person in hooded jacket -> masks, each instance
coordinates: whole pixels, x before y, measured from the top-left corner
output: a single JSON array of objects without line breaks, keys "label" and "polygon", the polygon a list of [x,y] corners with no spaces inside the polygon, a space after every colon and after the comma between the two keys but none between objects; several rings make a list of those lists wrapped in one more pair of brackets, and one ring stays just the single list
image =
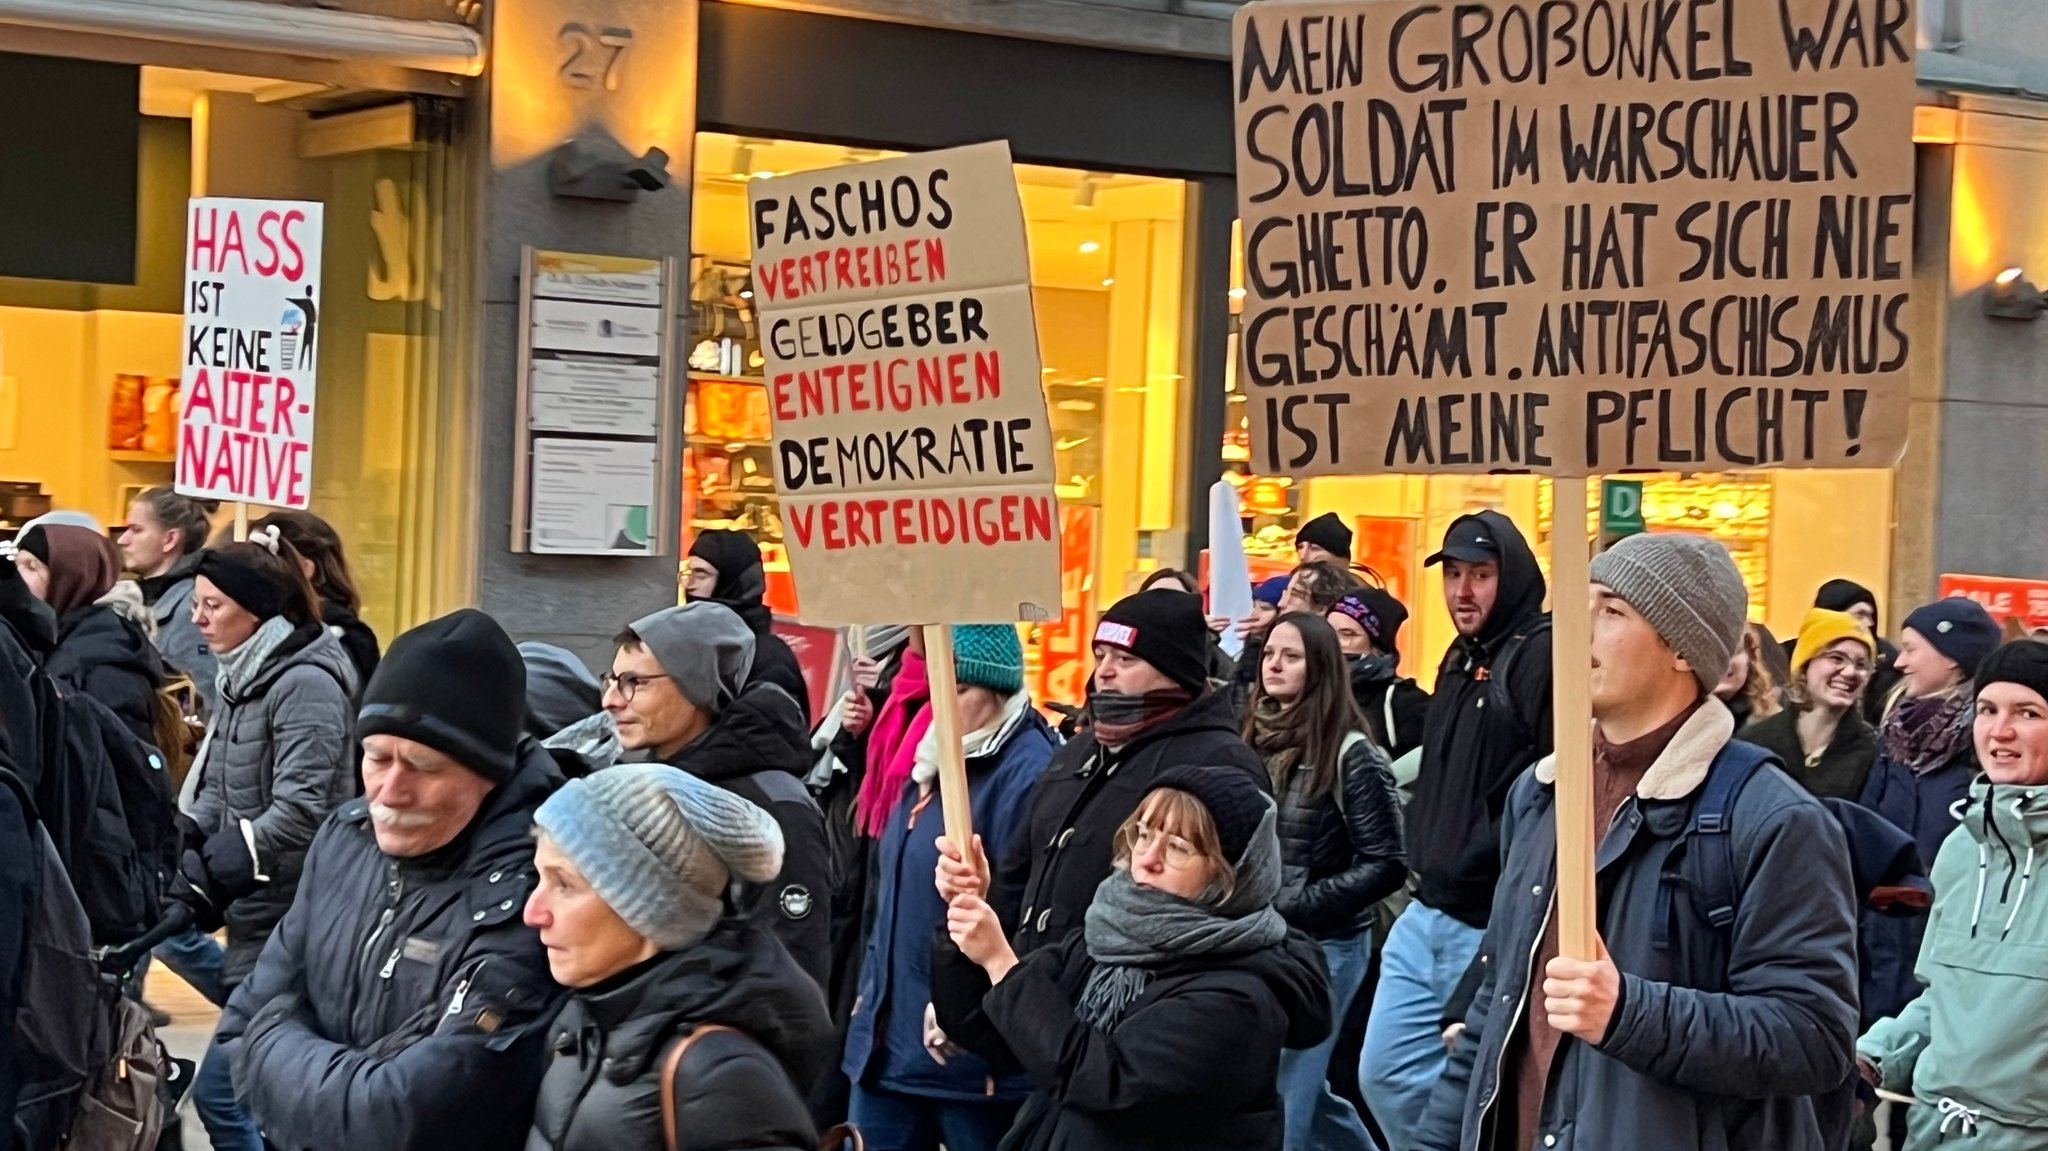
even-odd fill
[{"label": "person in hooded jacket", "polygon": [[215,657],[193,619],[193,591],[201,551],[205,546],[212,516],[218,509],[217,501],[193,499],[176,493],[170,486],[159,486],[145,491],[133,501],[118,541],[125,565],[136,577],[144,604],[151,610],[155,624],[153,641],[167,666],[190,677],[207,717],[219,710]]},{"label": "person in hooded jacket", "polygon": [[517,1147],[528,1133],[544,1063],[547,1028],[563,1001],[537,934],[520,917],[535,882],[534,812],[563,781],[549,756],[519,731],[525,669],[511,640],[490,616],[465,608],[396,637],[361,696],[362,792],[325,822],[307,855],[298,898],[223,1013],[214,1043],[232,1062],[236,1092],[263,1135],[245,1146],[273,1151],[444,1151]]},{"label": "person in hooded jacket", "polygon": [[153,746],[156,741],[157,694],[164,682],[161,659],[143,629],[102,600],[120,577],[120,559],[113,543],[101,534],[82,527],[46,523],[27,530],[17,541],[16,564],[30,590],[50,605],[58,620],[57,645],[45,660],[44,671],[60,684],[103,702],[138,740]]},{"label": "person in hooded jacket", "polygon": [[[988,854],[971,846],[941,842],[940,872],[951,877],[956,893],[986,897],[1004,921],[1020,956],[1056,943],[1081,924],[1098,886],[1112,872],[1117,832],[1162,772],[1184,766],[1243,773],[1262,789],[1270,788],[1264,764],[1241,738],[1238,709],[1231,693],[1206,679],[1207,628],[1198,596],[1155,590],[1126,597],[1100,616],[1092,645],[1097,664],[1087,705],[1089,727],[1059,750],[1036,788],[1025,823],[991,873]],[[938,1023],[950,1036],[954,1031],[941,1010]]]},{"label": "person in hooded jacket", "polygon": [[992,906],[971,893],[950,898],[946,938],[934,948],[934,984],[943,1012],[962,1020],[956,1036],[1029,1074],[1034,1089],[1004,1147],[1010,1151],[1280,1151],[1283,1125],[1278,1080],[1283,1049],[1313,1046],[1331,1031],[1329,984],[1317,946],[1289,925],[1274,905],[1283,883],[1275,803],[1257,781],[1236,770],[1190,766],[1159,773],[1115,834],[1115,868],[1100,884],[1081,925],[1054,944],[1020,957]]},{"label": "person in hooded jacket", "polygon": [[1486,511],[1454,520],[1428,566],[1442,566],[1445,600],[1458,633],[1440,668],[1426,723],[1421,764],[1406,815],[1410,866],[1419,876],[1414,902],[1397,919],[1382,950],[1382,965],[1360,1061],[1360,1089],[1391,1146],[1408,1146],[1446,1061],[1441,1016],[1475,956],[1490,916],[1501,865],[1500,827],[1509,792],[1518,776],[1552,749],[1550,633],[1542,608],[1546,587],[1533,553],[1515,524],[1500,512]]},{"label": "person in hooded jacket", "polygon": [[2048,893],[2037,880],[2038,860],[2048,856],[2048,645],[2026,640],[2006,644],[1982,662],[1977,674],[1972,743],[1982,772],[1961,804],[1962,818],[1937,853],[1931,874],[1935,897],[1916,973],[1925,990],[1895,1014],[1872,1025],[1857,1045],[1860,1068],[1872,1087],[1912,1094],[1903,1151],[2035,1151],[2048,1141],[2048,1033],[2042,1026],[2048,1007]]},{"label": "person in hooded jacket", "polygon": [[812,765],[809,738],[797,701],[775,682],[749,677],[755,651],[781,641],[761,641],[742,619],[720,603],[696,601],[641,617],[619,636],[611,671],[603,677],[604,705],[617,724],[622,745],[747,798],[770,813],[781,827],[785,844],[781,872],[770,882],[749,884],[739,903],[743,912],[772,932],[822,990],[831,986],[830,904],[835,886],[823,814],[803,782]]},{"label": "person in hooded jacket", "polygon": [[765,603],[766,577],[758,546],[747,533],[728,530],[710,530],[698,533],[691,546],[684,588],[686,600],[718,602],[739,616],[757,638],[749,683],[763,680],[784,689],[798,704],[807,731],[813,720],[809,688],[793,649],[772,631],[773,615]]},{"label": "person in hooded jacket", "polygon": [[285,510],[268,514],[251,523],[251,533],[275,526],[299,554],[301,565],[320,602],[322,622],[333,632],[351,659],[359,685],[367,684],[375,670],[380,656],[379,643],[373,631],[360,619],[361,599],[351,575],[339,534],[327,521],[307,511]]},{"label": "person in hooded jacket", "polygon": [[1864,790],[1876,756],[1878,736],[1862,716],[1860,706],[1876,657],[1875,639],[1855,616],[1824,609],[1810,609],[1802,623],[1792,662],[1795,678],[1785,690],[1792,707],[1739,730],[1739,738],[1772,751],[1790,775],[1818,797],[1854,800]]},{"label": "person in hooded jacket", "polygon": [[[1915,610],[1906,620],[1895,666],[1903,678],[1878,733],[1878,754],[1857,801],[1915,837],[1922,861],[1934,859],[1957,825],[1956,811],[1979,768],[1972,733],[1975,711],[1974,678],[1980,665],[2002,642],[1998,625],[1979,604],[1964,598],[1945,598]],[[1865,913],[1860,942],[1863,962],[1862,1019],[1864,1027],[1897,1013],[1920,992],[1913,974],[1928,921],[1925,916],[1901,917]]]},{"label": "person in hooded jacket", "polygon": [[[1843,612],[1852,615],[1870,632],[1878,648],[1870,684],[1861,705],[1866,720],[1874,727],[1881,724],[1905,673],[1897,666],[1900,648],[1885,638],[1881,628],[1877,599],[1869,589],[1851,580],[1838,578],[1827,581],[1818,589],[1813,606],[1818,609]],[[1782,646],[1788,654],[1796,647],[1796,637]]]},{"label": "person in hooded jacket", "polygon": [[767,883],[782,869],[782,831],[766,811],[731,792],[662,765],[624,765],[569,783],[535,813],[537,885],[525,905],[524,920],[539,933],[551,973],[572,995],[550,1029],[549,1060],[536,1100],[527,1151],[724,1151],[735,1148],[811,1151],[819,1145],[798,1084],[812,1079],[831,1027],[822,993],[767,931],[755,921],[726,914],[725,893],[733,880]]},{"label": "person in hooded jacket", "polygon": [[[931,889],[943,821],[938,786],[940,752],[936,728],[928,728],[914,750],[913,767],[878,842],[874,924],[860,969],[859,988],[840,1066],[852,1084],[850,1119],[874,1151],[936,1151],[942,1142],[951,1151],[994,1151],[1029,1087],[1015,1076],[998,1078],[976,1054],[953,1049],[937,1029],[930,1006],[930,948],[934,933],[945,923],[946,905]],[[1024,658],[1014,625],[972,625],[951,628],[965,763],[973,822],[988,851],[1000,857],[1009,845],[1059,741],[1024,689]]]},{"label": "person in hooded jacket", "polygon": [[[1282,616],[1267,633],[1261,680],[1250,700],[1244,738],[1265,760],[1277,801],[1284,881],[1275,905],[1290,925],[1317,940],[1327,962],[1334,1015],[1343,1020],[1363,985],[1371,962],[1373,928],[1379,903],[1400,889],[1406,875],[1398,799],[1386,756],[1372,738],[1351,694],[1346,665],[1334,631],[1325,620],[1306,612]],[[1286,1052],[1280,1065],[1287,1151],[1367,1149],[1375,1146],[1353,1104],[1331,1091],[1327,1077],[1339,1036],[1336,1032],[1311,1049]]]},{"label": "person in hooded jacket", "polygon": [[1326,615],[1347,660],[1351,691],[1374,741],[1392,761],[1421,746],[1431,696],[1413,680],[1399,675],[1398,634],[1409,613],[1389,591],[1368,586],[1342,596]]}]

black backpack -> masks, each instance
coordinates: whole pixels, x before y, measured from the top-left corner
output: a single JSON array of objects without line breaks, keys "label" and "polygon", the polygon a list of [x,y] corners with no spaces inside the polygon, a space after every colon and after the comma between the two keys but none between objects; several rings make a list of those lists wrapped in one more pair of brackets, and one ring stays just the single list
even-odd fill
[{"label": "black backpack", "polygon": [[138,739],[102,702],[84,693],[68,691],[41,674],[30,677],[40,737],[41,776],[28,782],[43,824],[91,925],[93,942],[103,946],[123,945],[153,928],[163,917],[165,892],[177,865],[179,849],[175,802],[162,753]]},{"label": "black backpack", "polygon": [[155,1147],[166,1118],[175,1108],[174,1063],[155,1036],[146,1010],[123,993],[122,979],[102,973],[85,911],[22,779],[0,766],[0,785],[15,793],[36,847],[30,858],[9,862],[29,871],[35,896],[20,969],[21,994],[12,1027],[19,1088],[11,1135],[13,1145],[24,1151],[143,1151]]}]

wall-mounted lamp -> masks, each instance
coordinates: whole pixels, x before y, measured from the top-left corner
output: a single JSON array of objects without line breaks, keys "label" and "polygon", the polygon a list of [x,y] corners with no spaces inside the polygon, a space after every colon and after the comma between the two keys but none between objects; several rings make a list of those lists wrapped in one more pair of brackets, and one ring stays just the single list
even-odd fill
[{"label": "wall-mounted lamp", "polygon": [[649,148],[644,155],[636,157],[608,133],[602,131],[572,139],[555,150],[550,169],[550,191],[557,196],[628,202],[636,200],[643,191],[656,191],[671,185],[667,154],[659,148]]},{"label": "wall-mounted lamp", "polygon": [[2026,279],[2022,268],[2012,267],[2000,273],[1986,291],[1984,308],[1987,315],[1994,318],[2024,321],[2034,321],[2048,308],[2048,303],[2040,289]]}]

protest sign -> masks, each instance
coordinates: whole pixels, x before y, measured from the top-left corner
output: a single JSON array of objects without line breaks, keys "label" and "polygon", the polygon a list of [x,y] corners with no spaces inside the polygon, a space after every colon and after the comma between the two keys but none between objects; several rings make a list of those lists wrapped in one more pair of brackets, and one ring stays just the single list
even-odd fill
[{"label": "protest sign", "polygon": [[1256,471],[1274,475],[1527,471],[1567,477],[1615,471],[1890,466],[1905,444],[1914,184],[1915,24],[1911,0],[1571,0],[1448,4],[1381,0],[1345,4],[1255,3],[1237,13],[1235,83],[1245,270],[1244,357]]},{"label": "protest sign", "polygon": [[323,211],[319,202],[195,197],[189,203],[186,240],[182,401],[174,487],[184,495],[302,509],[309,503],[314,430]]},{"label": "protest sign", "polygon": [[[1246,294],[1243,346],[1254,470],[1267,475],[1530,472],[1555,476],[1554,507],[1584,508],[1588,477],[1602,472],[1892,465],[1906,442],[1914,174],[1915,18],[1911,0],[1548,0],[1268,2],[1237,12],[1233,69]],[[1572,531],[1552,539],[1559,948],[1576,959],[1595,957],[1589,665],[1588,550]]]},{"label": "protest sign", "polygon": [[1053,618],[1060,606],[1059,527],[1052,446],[1041,377],[1022,212],[1007,144],[1001,142],[757,181],[751,188],[754,302],[759,309],[784,534],[804,619],[823,624],[1012,622]]},{"label": "protest sign", "polygon": [[1969,598],[1983,607],[1997,621],[2017,620],[2030,631],[2048,628],[2048,581],[1996,576],[1944,573],[1939,579],[1939,595],[1944,598],[1955,597]]}]

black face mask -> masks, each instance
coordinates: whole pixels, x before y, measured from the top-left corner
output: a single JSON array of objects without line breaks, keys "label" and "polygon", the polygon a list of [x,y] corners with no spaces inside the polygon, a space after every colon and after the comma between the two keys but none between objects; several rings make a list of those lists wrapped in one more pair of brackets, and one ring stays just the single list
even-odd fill
[{"label": "black face mask", "polygon": [[1348,657],[1354,683],[1372,684],[1392,681],[1398,676],[1394,660],[1388,656],[1375,652]]}]

